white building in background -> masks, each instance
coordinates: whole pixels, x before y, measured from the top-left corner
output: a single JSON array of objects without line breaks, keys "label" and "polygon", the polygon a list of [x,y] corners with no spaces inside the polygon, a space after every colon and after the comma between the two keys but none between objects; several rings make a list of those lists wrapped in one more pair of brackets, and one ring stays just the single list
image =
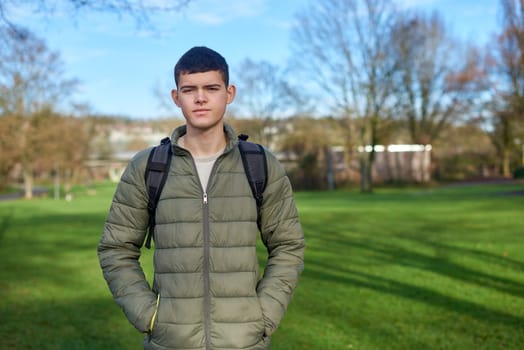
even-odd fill
[{"label": "white building in background", "polygon": [[[404,144],[393,144],[388,146],[380,145],[374,145],[375,159],[372,170],[374,179],[389,182],[401,182],[405,181],[426,182],[430,181],[431,177],[431,155],[432,145]],[[363,147],[358,147],[358,152],[370,152],[374,149],[370,145]]]},{"label": "white building in background", "polygon": [[118,182],[126,166],[133,156],[139,151],[147,147],[151,147],[160,143],[161,139],[169,135],[150,126],[138,123],[116,123],[105,126],[99,131],[98,138],[95,138],[94,143],[105,143],[105,146],[107,154],[93,153],[91,158],[85,162],[92,177],[98,179],[108,179],[113,182]]}]

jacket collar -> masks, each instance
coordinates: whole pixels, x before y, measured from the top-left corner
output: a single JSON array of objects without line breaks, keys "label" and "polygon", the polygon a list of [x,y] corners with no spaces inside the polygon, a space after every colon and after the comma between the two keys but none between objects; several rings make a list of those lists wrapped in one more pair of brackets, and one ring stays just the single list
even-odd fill
[{"label": "jacket collar", "polygon": [[[238,140],[237,136],[233,128],[228,123],[224,123],[224,132],[227,138],[227,143],[226,148],[224,153],[226,153],[237,146]],[[178,141],[180,137],[186,134],[187,130],[187,125],[183,125],[178,127],[174,130],[172,134],[171,139],[173,146],[175,152],[178,152],[182,149],[178,145]]]}]

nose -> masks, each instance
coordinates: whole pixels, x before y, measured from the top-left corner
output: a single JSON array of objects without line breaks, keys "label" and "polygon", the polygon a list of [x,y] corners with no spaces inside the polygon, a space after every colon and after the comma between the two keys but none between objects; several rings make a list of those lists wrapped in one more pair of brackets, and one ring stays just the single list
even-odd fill
[{"label": "nose", "polygon": [[206,98],[205,93],[203,89],[197,89],[195,95],[195,103],[200,104],[204,103],[206,102]]}]

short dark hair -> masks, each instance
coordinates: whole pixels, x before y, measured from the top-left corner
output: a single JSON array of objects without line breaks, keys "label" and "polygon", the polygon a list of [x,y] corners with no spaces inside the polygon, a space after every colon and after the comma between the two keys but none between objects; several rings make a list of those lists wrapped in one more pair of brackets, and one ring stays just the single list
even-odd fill
[{"label": "short dark hair", "polygon": [[178,88],[179,77],[182,74],[203,73],[209,71],[219,71],[227,88],[229,84],[229,74],[228,65],[224,57],[217,52],[204,46],[198,46],[192,48],[180,57],[174,68],[174,76],[175,82]]}]

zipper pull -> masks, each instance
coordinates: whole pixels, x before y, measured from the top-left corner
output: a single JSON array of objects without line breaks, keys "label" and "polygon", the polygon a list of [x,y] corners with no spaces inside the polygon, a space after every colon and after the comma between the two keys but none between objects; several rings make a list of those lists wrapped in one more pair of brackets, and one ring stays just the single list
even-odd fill
[{"label": "zipper pull", "polygon": [[205,192],[204,191],[203,198],[203,202],[206,206],[208,202],[208,200],[207,193]]}]

